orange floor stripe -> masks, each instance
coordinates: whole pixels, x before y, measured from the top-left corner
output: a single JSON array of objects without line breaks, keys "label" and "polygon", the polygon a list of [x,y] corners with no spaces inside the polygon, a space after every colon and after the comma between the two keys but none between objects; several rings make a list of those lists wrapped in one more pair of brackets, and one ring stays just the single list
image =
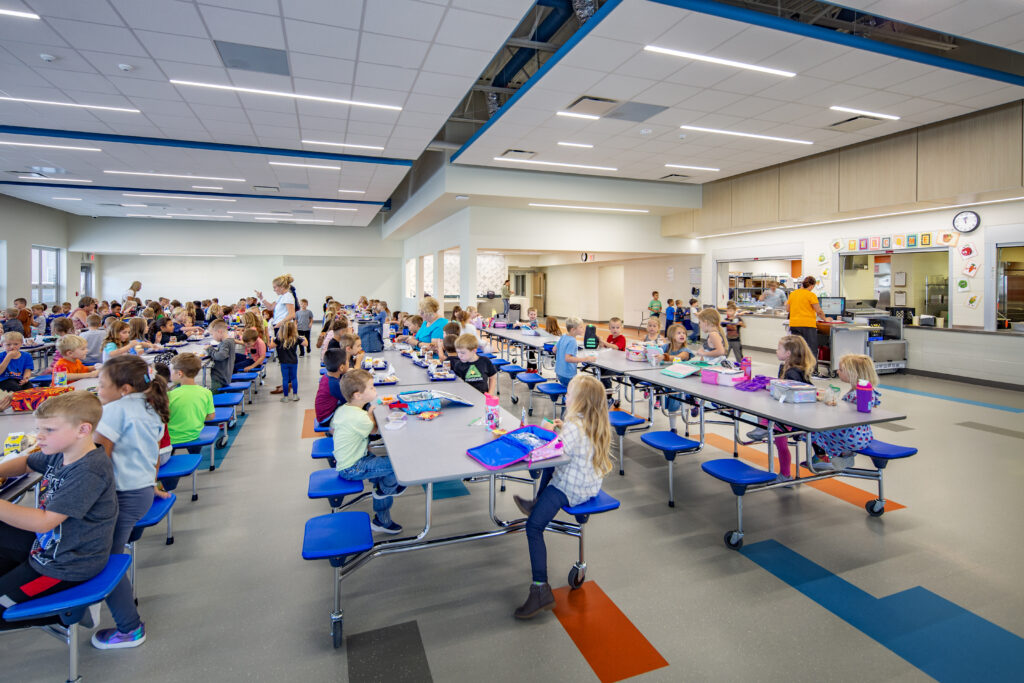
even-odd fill
[{"label": "orange floor stripe", "polygon": [[556,602],[554,612],[562,625],[602,683],[612,683],[668,666],[667,662],[597,584],[587,580],[579,589],[572,591],[567,586],[554,591]]},{"label": "orange floor stripe", "polygon": [[319,437],[320,435],[314,431],[315,426],[315,410],[311,409],[304,410],[305,411],[301,436],[302,439]]},{"label": "orange floor stripe", "polygon": [[[876,499],[876,494],[845,483],[836,479],[828,479],[807,484],[807,485],[858,507],[863,508],[868,501]],[[740,458],[763,468],[767,468],[768,464],[767,454],[748,446],[739,445],[738,450]],[[733,443],[731,439],[713,434],[706,434],[706,443],[729,453],[733,451]],[[892,511],[906,508],[905,506],[888,499],[885,504],[885,511]],[[800,467],[801,476],[808,476],[813,475],[807,467]]]}]

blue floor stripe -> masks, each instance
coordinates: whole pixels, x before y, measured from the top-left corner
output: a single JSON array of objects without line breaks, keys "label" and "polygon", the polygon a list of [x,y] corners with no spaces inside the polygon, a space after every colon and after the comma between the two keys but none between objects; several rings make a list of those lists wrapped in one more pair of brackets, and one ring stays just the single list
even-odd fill
[{"label": "blue floor stripe", "polygon": [[[438,500],[463,496],[471,494],[468,488],[460,481],[434,482],[432,500]],[[425,484],[422,488],[426,489]]]},{"label": "blue floor stripe", "polygon": [[883,384],[878,386],[881,389],[905,393],[970,405],[1019,414],[1024,413],[1024,409],[1008,406],[966,399],[945,395],[915,390]]},{"label": "blue floor stripe", "polygon": [[943,682],[1017,680],[1024,667],[1024,639],[920,586],[882,598],[876,598],[774,540],[767,540],[744,547],[740,552],[758,565],[937,680]]},{"label": "blue floor stripe", "polygon": [[[227,445],[223,448],[218,448],[216,452],[215,468],[219,468],[226,457],[236,438],[240,432],[241,428],[248,416],[247,414],[237,418],[235,426],[228,430],[228,438]],[[205,457],[200,466],[203,469],[209,469],[210,446],[205,446],[201,451]]]}]

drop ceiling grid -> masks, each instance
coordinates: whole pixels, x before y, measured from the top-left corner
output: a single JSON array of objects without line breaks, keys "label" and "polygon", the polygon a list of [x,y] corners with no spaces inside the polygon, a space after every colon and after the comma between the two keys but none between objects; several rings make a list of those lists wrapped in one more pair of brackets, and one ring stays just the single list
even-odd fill
[{"label": "drop ceiling grid", "polygon": [[[4,7],[40,13],[42,21],[0,20],[0,89],[10,96],[139,108],[143,114],[68,109],[0,101],[0,118],[5,124],[251,145],[417,159],[531,4],[530,0],[441,4],[414,0],[264,1],[92,0],[67,3],[10,0]],[[293,73],[290,77],[224,68],[213,43],[215,39],[288,50]],[[170,78],[351,98],[403,106],[402,113],[171,85]],[[161,147],[133,155],[143,170],[204,174],[200,166],[168,168],[190,158]],[[370,171],[373,192],[386,199],[405,173]],[[303,138],[383,146],[383,151],[302,144]],[[248,177],[275,176],[234,162],[224,162]],[[51,64],[38,58],[44,52],[58,58]],[[119,63],[134,65],[134,71],[119,71]]]},{"label": "drop ceiling grid", "polygon": [[[618,167],[615,173],[572,168],[568,172],[654,180],[670,172],[688,173],[694,182],[705,182],[958,116],[1024,97],[1024,88],[728,20],[637,0],[625,0],[463,153],[456,163],[508,167],[512,164],[492,161],[509,148],[537,151],[540,160]],[[554,116],[583,94],[669,106],[668,110],[638,124],[603,118],[591,121]],[[799,75],[791,79],[644,52],[646,43],[793,71]],[[834,104],[903,116],[854,133],[840,133],[826,128],[849,115],[828,110]],[[744,139],[678,129],[683,124],[814,141],[813,146]],[[665,163],[721,168],[721,173],[666,168]],[[556,146],[559,139],[594,144],[594,149],[582,150]],[[617,64],[595,82],[590,72],[596,64]],[[647,153],[647,163],[632,162],[633,153],[623,158],[622,150]],[[884,81],[873,84],[870,74]]]}]

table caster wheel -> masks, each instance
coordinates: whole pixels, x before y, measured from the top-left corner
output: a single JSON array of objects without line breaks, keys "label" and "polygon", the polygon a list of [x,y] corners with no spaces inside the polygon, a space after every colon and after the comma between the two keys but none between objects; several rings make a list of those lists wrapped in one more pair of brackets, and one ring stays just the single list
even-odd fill
[{"label": "table caster wheel", "polygon": [[336,649],[342,645],[343,641],[343,621],[332,622],[331,631],[333,646]]},{"label": "table caster wheel", "polygon": [[741,548],[743,544],[743,534],[737,531],[730,531],[725,533],[723,540],[728,547],[732,549],[737,550]]},{"label": "table caster wheel", "polygon": [[228,444],[228,439],[226,436],[222,436],[216,443],[216,447],[219,449],[225,449]]},{"label": "table caster wheel", "polygon": [[865,504],[865,508],[868,514],[873,517],[878,517],[884,514],[885,509],[883,500],[878,499],[874,499],[869,501]]},{"label": "table caster wheel", "polygon": [[531,416],[533,415],[533,409],[531,408],[529,409],[528,410],[528,415]]},{"label": "table caster wheel", "polygon": [[586,570],[585,567],[579,567],[575,565],[570,570],[568,576],[568,584],[572,590],[576,590],[584,583]]},{"label": "table caster wheel", "polygon": [[191,498],[191,499],[193,502],[198,500],[199,497],[198,494],[193,494]]}]

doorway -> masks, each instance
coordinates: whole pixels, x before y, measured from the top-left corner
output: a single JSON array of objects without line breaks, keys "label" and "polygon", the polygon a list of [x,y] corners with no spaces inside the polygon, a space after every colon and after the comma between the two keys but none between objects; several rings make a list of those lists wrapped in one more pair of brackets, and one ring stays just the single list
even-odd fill
[{"label": "doorway", "polygon": [[93,282],[92,263],[83,263],[80,267],[80,281],[79,292],[82,297],[86,296],[93,297]]},{"label": "doorway", "polygon": [[545,307],[546,283],[546,273],[536,271],[533,275],[532,306],[537,309],[539,318],[546,316]]}]

